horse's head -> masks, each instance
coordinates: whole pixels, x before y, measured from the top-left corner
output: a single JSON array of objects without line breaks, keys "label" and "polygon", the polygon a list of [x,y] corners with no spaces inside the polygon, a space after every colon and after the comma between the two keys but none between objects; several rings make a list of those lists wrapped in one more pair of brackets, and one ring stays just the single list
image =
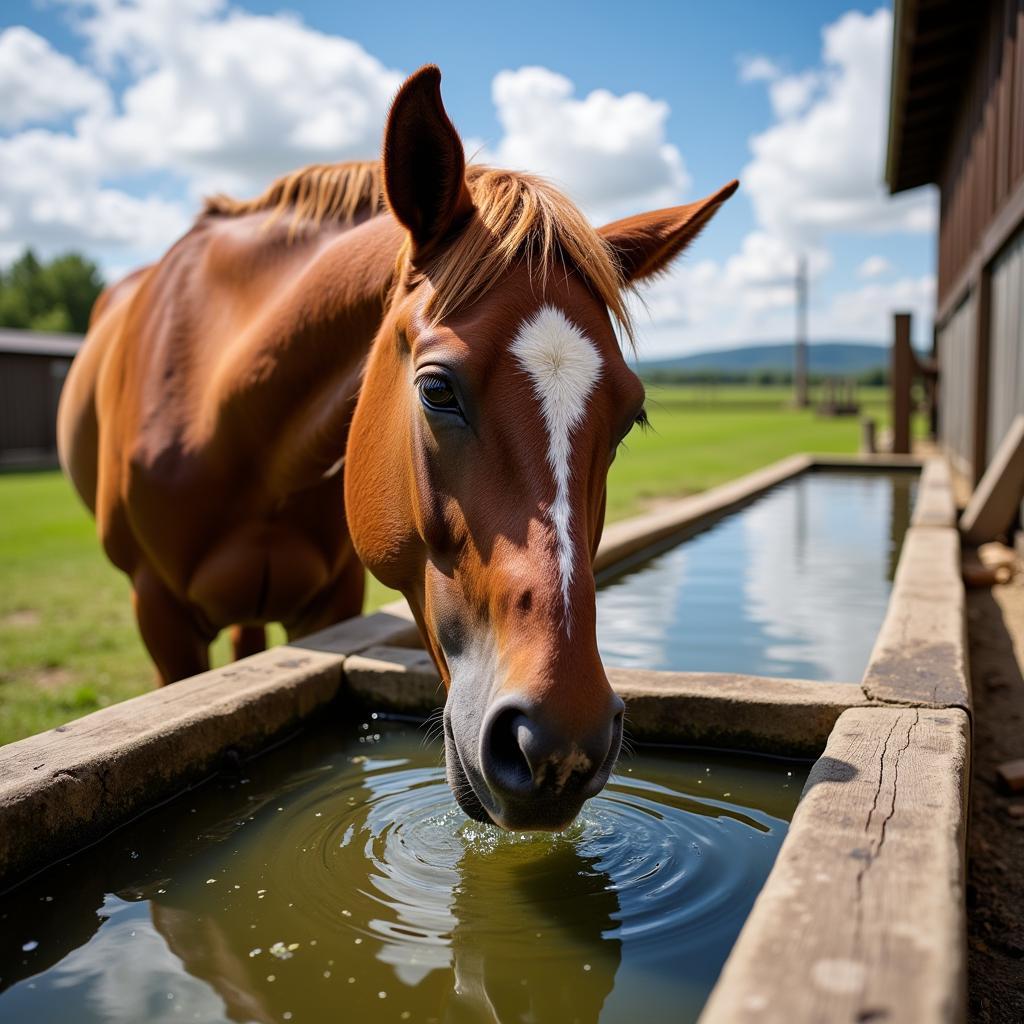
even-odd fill
[{"label": "horse's head", "polygon": [[353,540],[364,564],[383,582],[404,592],[448,689],[444,726],[449,781],[461,806],[470,816],[514,829],[563,828],[607,781],[620,749],[624,705],[610,687],[597,650],[592,559],[602,530],[607,474],[618,445],[643,414],[644,390],[622,356],[612,318],[629,331],[623,291],[629,284],[665,268],[735,188],[735,183],[705,201],[616,222],[597,233],[556,189],[529,176],[465,166],[462,145],[442,106],[437,68],[424,68],[406,82],[394,102],[384,138],[383,173],[389,209],[409,233],[387,310],[371,354],[350,435],[346,468],[346,508]]}]

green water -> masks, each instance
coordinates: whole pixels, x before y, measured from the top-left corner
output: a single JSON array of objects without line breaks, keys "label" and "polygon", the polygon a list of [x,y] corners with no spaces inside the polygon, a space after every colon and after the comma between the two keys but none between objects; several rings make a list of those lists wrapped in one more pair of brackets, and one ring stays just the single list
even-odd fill
[{"label": "green water", "polygon": [[0,1021],[38,1023],[171,1021],[420,1022],[680,1022],[696,1018],[775,857],[805,778],[804,764],[700,751],[646,750],[624,760],[607,788],[563,834],[508,834],[470,821],[458,810],[444,781],[439,747],[427,742],[423,728],[373,719],[352,732],[322,728],[248,764],[239,778],[216,780],[134,823],[0,898]]}]

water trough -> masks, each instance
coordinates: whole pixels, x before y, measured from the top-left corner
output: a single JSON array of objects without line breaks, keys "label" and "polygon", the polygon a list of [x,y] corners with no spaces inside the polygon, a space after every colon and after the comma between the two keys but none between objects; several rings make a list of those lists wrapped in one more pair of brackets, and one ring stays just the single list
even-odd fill
[{"label": "water trough", "polygon": [[[684,538],[785,480],[818,469],[922,467],[918,493],[881,630],[861,683],[817,682],[745,675],[610,669],[610,679],[627,702],[631,734],[638,741],[691,744],[816,757],[785,842],[700,1019],[705,1022],[772,1021],[963,1020],[965,999],[964,843],[970,751],[970,706],[958,537],[948,468],[942,459],[795,456],[726,485],[608,528],[596,560],[599,573]],[[248,754],[261,750],[345,701],[375,709],[422,716],[438,705],[443,690],[402,603],[307,638],[111,707],[49,732],[0,748],[0,889],[7,888]]]}]

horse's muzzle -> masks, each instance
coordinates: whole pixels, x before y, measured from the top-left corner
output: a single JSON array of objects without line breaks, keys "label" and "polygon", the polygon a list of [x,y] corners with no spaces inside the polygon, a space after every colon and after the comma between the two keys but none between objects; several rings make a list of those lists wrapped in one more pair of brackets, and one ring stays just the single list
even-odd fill
[{"label": "horse's muzzle", "polygon": [[585,800],[597,794],[607,782],[619,754],[623,724],[623,701],[610,693],[608,706],[586,733],[573,735],[553,724],[542,708],[519,696],[502,698],[489,709],[482,722],[477,765],[468,765],[461,750],[452,751],[460,763],[451,775],[456,797],[469,815],[480,820],[482,812],[499,827],[520,831],[539,830],[557,831],[566,827],[577,816]]}]

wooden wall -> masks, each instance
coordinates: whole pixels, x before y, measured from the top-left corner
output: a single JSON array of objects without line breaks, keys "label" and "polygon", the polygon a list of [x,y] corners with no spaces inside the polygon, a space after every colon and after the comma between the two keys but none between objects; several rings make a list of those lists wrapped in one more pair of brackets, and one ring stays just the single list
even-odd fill
[{"label": "wooden wall", "polygon": [[936,333],[937,352],[941,373],[939,385],[939,422],[941,439],[947,454],[958,472],[968,479],[973,476],[974,446],[974,420],[973,416],[977,360],[975,328],[977,313],[976,294],[972,291]]},{"label": "wooden wall", "polygon": [[1019,231],[993,263],[991,273],[991,313],[989,325],[989,373],[987,431],[987,456],[992,458],[1016,415],[1024,413],[1024,231]]},{"label": "wooden wall", "polygon": [[990,0],[989,12],[959,111],[955,112],[951,143],[939,179],[942,197],[938,260],[938,295],[940,312],[945,302],[959,302],[965,283],[964,278],[988,228],[1024,178],[1024,0]]},{"label": "wooden wall", "polygon": [[56,414],[60,391],[71,362],[70,358],[18,353],[0,353],[0,463],[48,463],[56,461]]}]

